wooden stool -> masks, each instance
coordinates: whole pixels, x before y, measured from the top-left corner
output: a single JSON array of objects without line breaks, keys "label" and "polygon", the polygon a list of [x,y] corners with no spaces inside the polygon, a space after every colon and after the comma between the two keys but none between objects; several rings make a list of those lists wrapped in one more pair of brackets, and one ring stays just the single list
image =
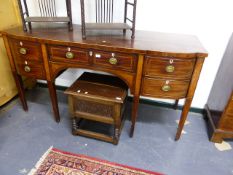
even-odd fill
[{"label": "wooden stool", "polygon": [[[65,94],[69,94],[68,95],[69,108],[72,120],[72,133],[75,135],[80,135],[93,138],[98,139],[116,144],[118,144],[119,138],[121,132],[123,116],[127,94],[127,85],[119,78],[107,75],[103,75],[85,72],[72,86],[65,91]],[[114,127],[113,134],[109,135],[93,131],[87,130],[82,128],[82,123],[85,121],[94,121],[98,124],[104,123]]]}]

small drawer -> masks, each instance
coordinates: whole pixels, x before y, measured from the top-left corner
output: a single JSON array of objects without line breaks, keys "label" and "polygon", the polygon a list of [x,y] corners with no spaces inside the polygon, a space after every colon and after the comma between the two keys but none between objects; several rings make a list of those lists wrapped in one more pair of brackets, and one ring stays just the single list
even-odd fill
[{"label": "small drawer", "polygon": [[147,78],[143,78],[141,91],[141,95],[146,96],[161,98],[165,98],[178,99],[186,97],[187,92],[189,85],[189,81],[170,80],[162,79],[149,78],[145,77]]},{"label": "small drawer", "polygon": [[128,71],[133,72],[135,71],[136,63],[136,59],[137,59],[136,55],[120,53],[108,52],[98,51],[94,51],[93,54],[93,60],[94,64],[103,67],[105,67],[113,69],[119,69]]},{"label": "small drawer", "polygon": [[50,46],[49,49],[50,56],[50,60],[54,61],[71,62],[77,62],[85,64],[88,64],[89,62],[89,58],[88,51],[84,49],[81,49],[76,47],[72,47],[54,46]]},{"label": "small drawer", "polygon": [[39,79],[46,79],[46,74],[44,69],[43,64],[39,64],[34,62],[30,62],[26,61],[27,62],[19,62],[17,63],[17,67],[19,74],[27,77],[31,77]]},{"label": "small drawer", "polygon": [[191,77],[195,63],[195,59],[182,59],[170,58],[156,57],[152,57],[148,56],[145,58],[144,71],[144,76],[155,77],[161,77],[179,79],[188,79]]},{"label": "small drawer", "polygon": [[41,47],[39,43],[31,42],[32,41],[16,40],[11,40],[11,42],[13,46],[13,51],[16,58],[14,59],[17,59],[19,61],[23,59],[25,59],[33,61],[37,61],[42,62],[42,56]]}]

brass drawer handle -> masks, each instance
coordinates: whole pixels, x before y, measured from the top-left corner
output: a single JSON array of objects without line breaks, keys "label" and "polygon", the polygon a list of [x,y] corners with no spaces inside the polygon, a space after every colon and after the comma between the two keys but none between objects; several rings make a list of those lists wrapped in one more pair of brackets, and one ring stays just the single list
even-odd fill
[{"label": "brass drawer handle", "polygon": [[109,59],[109,63],[113,65],[116,65],[118,61],[116,58],[113,57]]},{"label": "brass drawer handle", "polygon": [[19,50],[20,54],[25,55],[27,54],[27,52],[26,48],[20,48]]},{"label": "brass drawer handle", "polygon": [[171,90],[171,86],[169,85],[164,85],[163,87],[162,85],[162,90],[165,92],[167,92]]},{"label": "brass drawer handle", "polygon": [[74,53],[73,53],[69,51],[67,52],[66,53],[66,58],[71,59],[75,58],[74,57]]},{"label": "brass drawer handle", "polygon": [[28,66],[25,66],[24,68],[25,72],[30,72],[31,70],[32,69]]},{"label": "brass drawer handle", "polygon": [[174,72],[175,68],[173,65],[169,65],[165,67],[167,68],[165,69],[167,73],[171,73]]}]

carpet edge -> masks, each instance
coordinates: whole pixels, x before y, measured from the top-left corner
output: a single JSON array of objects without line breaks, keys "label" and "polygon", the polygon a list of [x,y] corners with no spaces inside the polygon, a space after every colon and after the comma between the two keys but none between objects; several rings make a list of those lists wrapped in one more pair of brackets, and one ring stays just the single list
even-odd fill
[{"label": "carpet edge", "polygon": [[60,153],[69,155],[81,157],[89,159],[96,161],[103,162],[101,163],[106,163],[110,165],[120,166],[128,169],[139,171],[146,173],[148,173],[152,175],[162,175],[164,174],[152,171],[139,168],[137,168],[135,167],[122,164],[110,161],[101,159],[94,157],[93,157],[86,155],[75,153],[73,153],[66,151],[61,150],[56,148],[52,148],[52,150],[54,150],[56,152],[60,152]]},{"label": "carpet edge", "polygon": [[43,162],[44,160],[51,151],[53,148],[53,146],[50,146],[47,150],[40,158],[35,165],[30,171],[27,175],[34,175],[35,173]]}]

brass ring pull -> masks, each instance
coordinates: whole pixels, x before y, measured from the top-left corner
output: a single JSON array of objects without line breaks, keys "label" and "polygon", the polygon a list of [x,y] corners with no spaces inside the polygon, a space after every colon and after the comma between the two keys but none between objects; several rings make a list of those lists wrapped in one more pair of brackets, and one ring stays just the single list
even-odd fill
[{"label": "brass ring pull", "polygon": [[113,57],[109,59],[109,63],[113,65],[116,65],[118,61],[116,58]]},{"label": "brass ring pull", "polygon": [[175,68],[173,65],[169,65],[165,67],[167,68],[165,69],[167,73],[171,73],[174,72]]},{"label": "brass ring pull", "polygon": [[66,53],[66,58],[71,59],[75,58],[74,57],[74,53],[73,53],[69,51],[67,52]]},{"label": "brass ring pull", "polygon": [[171,86],[169,85],[164,85],[163,87],[162,85],[162,90],[165,92],[167,92],[171,90]]},{"label": "brass ring pull", "polygon": [[24,68],[25,72],[30,72],[31,70],[32,69],[28,66],[25,66]]},{"label": "brass ring pull", "polygon": [[27,52],[26,48],[20,48],[19,50],[20,54],[25,55],[27,54]]}]

